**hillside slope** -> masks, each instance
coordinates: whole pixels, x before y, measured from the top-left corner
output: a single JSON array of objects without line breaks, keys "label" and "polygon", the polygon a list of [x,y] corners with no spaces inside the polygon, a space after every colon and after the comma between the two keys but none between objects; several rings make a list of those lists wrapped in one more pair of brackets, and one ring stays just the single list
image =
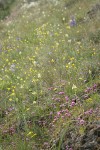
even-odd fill
[{"label": "hillside slope", "polygon": [[0,149],[3,150],[99,150],[100,140],[100,65],[100,20],[99,16],[100,12],[100,5],[99,0],[56,0],[39,0],[32,2],[28,1],[28,2],[16,0],[11,10],[11,15],[0,21]]}]

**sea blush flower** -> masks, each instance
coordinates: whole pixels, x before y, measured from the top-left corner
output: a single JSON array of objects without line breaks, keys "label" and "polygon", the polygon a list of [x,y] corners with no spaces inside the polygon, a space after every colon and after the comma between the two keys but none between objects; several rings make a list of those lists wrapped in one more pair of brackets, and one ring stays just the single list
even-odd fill
[{"label": "sea blush flower", "polygon": [[71,106],[75,106],[75,102],[73,101],[72,101],[70,106],[73,107]]},{"label": "sea blush flower", "polygon": [[65,98],[68,103],[69,98],[67,95]]},{"label": "sea blush flower", "polygon": [[82,119],[79,121],[80,125],[84,125],[85,121]]},{"label": "sea blush flower", "polygon": [[63,95],[65,93],[63,92],[59,92],[59,95]]},{"label": "sea blush flower", "polygon": [[57,114],[59,117],[61,115],[61,111],[58,111]]}]

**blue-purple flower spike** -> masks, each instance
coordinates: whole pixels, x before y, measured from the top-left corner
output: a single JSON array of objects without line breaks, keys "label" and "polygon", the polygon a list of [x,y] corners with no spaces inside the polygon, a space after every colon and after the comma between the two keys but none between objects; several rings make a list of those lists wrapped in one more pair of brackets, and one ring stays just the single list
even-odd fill
[{"label": "blue-purple flower spike", "polygon": [[76,21],[74,16],[72,16],[70,21],[70,25],[71,27],[76,26]]}]

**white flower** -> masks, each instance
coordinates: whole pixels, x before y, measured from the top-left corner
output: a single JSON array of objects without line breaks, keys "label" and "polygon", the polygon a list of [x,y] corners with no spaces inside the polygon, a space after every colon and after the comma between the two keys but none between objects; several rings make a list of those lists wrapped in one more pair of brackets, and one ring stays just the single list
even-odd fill
[{"label": "white flower", "polygon": [[41,78],[41,74],[39,72],[38,74],[38,78]]},{"label": "white flower", "polygon": [[13,64],[10,66],[10,69],[13,73],[15,70],[15,64]]},{"label": "white flower", "polygon": [[33,101],[33,104],[36,104],[36,101]]}]

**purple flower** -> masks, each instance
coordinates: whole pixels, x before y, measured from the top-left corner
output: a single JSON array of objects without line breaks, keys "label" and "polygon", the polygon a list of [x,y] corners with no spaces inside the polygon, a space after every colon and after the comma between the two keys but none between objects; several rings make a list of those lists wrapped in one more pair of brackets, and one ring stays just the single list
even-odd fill
[{"label": "purple flower", "polygon": [[97,84],[94,84],[93,87],[93,89],[96,89],[97,88]]},{"label": "purple flower", "polygon": [[70,25],[71,27],[76,26],[76,21],[74,17],[75,16],[72,16],[70,21]]},{"label": "purple flower", "polygon": [[60,98],[55,98],[56,101],[60,101]]}]

